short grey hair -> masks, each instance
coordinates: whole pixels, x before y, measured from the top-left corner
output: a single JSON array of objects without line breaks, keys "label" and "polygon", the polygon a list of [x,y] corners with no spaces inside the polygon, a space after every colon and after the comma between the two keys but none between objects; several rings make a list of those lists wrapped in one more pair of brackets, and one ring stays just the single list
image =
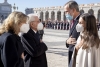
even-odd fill
[{"label": "short grey hair", "polygon": [[64,5],[66,6],[67,4],[69,8],[72,9],[76,9],[77,12],[79,12],[79,6],[76,1],[72,1],[74,0],[68,2]]},{"label": "short grey hair", "polygon": [[27,23],[30,24],[33,20],[34,22],[34,17],[38,17],[39,19],[39,14],[37,13],[30,13],[32,14],[28,14],[28,18],[29,16]]}]

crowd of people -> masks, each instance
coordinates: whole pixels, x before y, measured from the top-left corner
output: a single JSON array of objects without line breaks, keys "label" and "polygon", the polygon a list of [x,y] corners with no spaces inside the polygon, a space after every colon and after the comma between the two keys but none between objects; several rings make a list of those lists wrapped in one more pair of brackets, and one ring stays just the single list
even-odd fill
[{"label": "crowd of people", "polygon": [[45,25],[46,28],[51,29],[64,30],[69,30],[70,26],[69,28],[69,24],[66,20],[65,22],[63,21],[48,21]]},{"label": "crowd of people", "polygon": [[98,33],[95,16],[88,13],[80,14],[79,9],[79,7],[76,1],[71,0],[64,5],[64,9],[66,17],[68,21],[69,22],[61,22],[57,21],[53,22],[48,21],[45,25],[44,22],[42,25],[42,23],[38,16],[39,15],[34,13],[27,15],[23,14],[25,13],[15,11],[10,14],[3,22],[0,26],[0,67],[48,67],[47,59],[46,56],[46,52],[48,49],[47,45],[43,42],[41,32],[40,34],[41,30],[43,32],[43,24],[44,24],[45,27],[48,28],[54,29],[69,30],[69,37],[70,38],[66,39],[66,47],[69,48],[68,51],[68,66],[71,67],[100,67],[100,39]]},{"label": "crowd of people", "polygon": [[[44,22],[46,21],[41,21],[46,29],[50,29],[61,30],[68,30],[72,27],[69,26],[72,24],[67,21],[50,21]],[[99,31],[100,26],[100,22],[98,21],[96,21],[96,23],[98,31]]]}]

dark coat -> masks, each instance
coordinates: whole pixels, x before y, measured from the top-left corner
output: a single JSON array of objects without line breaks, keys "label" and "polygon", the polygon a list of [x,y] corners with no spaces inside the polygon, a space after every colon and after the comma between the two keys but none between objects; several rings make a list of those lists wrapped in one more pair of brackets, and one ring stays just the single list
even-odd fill
[{"label": "dark coat", "polygon": [[39,37],[41,40],[43,38],[44,30],[40,30],[38,31]]},{"label": "dark coat", "polygon": [[[22,35],[22,43],[23,43],[25,50],[25,53],[26,55],[25,56],[27,56],[25,57],[25,67],[27,67],[26,63],[27,64],[27,62],[31,58],[31,61],[30,61],[30,67],[47,67],[47,59],[46,59],[46,54],[45,54],[45,51],[47,50],[47,47],[46,44],[42,42],[41,43],[39,38],[39,34],[36,34],[32,29],[29,30],[28,33],[26,33]],[[25,38],[23,39],[23,38]],[[24,40],[24,39],[26,39]],[[28,42],[26,43],[26,42]],[[26,41],[25,41],[26,40]]]},{"label": "dark coat", "polygon": [[[4,66],[2,66],[0,65],[0,67],[24,67],[24,62],[23,62],[23,59],[21,58],[21,56],[24,51],[24,49],[19,36],[15,34],[11,31],[7,33],[5,33],[0,36],[0,47],[1,47],[1,50],[0,51],[2,52],[0,54],[1,54],[1,59],[0,59],[0,62],[2,60]],[[0,64],[1,64],[1,63]]]},{"label": "dark coat", "polygon": [[[78,24],[79,18],[81,16],[78,16],[74,21],[74,23],[71,29],[70,28],[69,38],[71,35],[73,39],[74,37],[77,41],[77,37],[78,38],[80,33],[76,31],[76,25]],[[66,46],[69,47],[69,51],[68,54],[69,52],[68,56],[69,64],[73,53],[73,52],[75,44],[67,44],[66,42]],[[70,27],[71,27],[71,26],[70,25]]]},{"label": "dark coat", "polygon": [[[72,36],[72,38],[76,38],[77,41],[77,37],[78,38],[80,33],[76,31],[76,26],[78,23],[80,15],[75,19],[77,20],[74,20],[74,24],[72,28],[70,30],[69,37]],[[70,45],[66,43],[66,46],[69,47],[69,51],[73,51],[74,50],[74,46],[76,45],[71,45],[70,43]]]}]

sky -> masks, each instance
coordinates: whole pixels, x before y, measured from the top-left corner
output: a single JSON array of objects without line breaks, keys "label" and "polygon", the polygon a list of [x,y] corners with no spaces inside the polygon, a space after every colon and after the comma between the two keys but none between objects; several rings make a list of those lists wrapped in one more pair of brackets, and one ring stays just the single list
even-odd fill
[{"label": "sky", "polygon": [[[33,8],[46,7],[58,6],[62,6],[67,2],[70,0],[7,0],[9,4],[11,4],[13,6],[15,2],[16,7],[17,5],[18,7],[18,11],[20,11],[24,13],[25,13],[25,9],[28,8]],[[74,0],[79,4],[85,4],[96,3],[100,3],[100,0]],[[5,0],[0,0],[0,3],[3,3],[4,1]]]}]

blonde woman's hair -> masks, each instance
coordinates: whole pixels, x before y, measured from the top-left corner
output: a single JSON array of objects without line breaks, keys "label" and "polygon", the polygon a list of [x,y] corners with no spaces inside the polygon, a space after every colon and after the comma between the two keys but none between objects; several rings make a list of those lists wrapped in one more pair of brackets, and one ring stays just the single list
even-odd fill
[{"label": "blonde woman's hair", "polygon": [[25,23],[27,20],[28,16],[27,16],[21,12],[17,12],[15,11],[13,12],[5,19],[3,23],[0,27],[0,35],[4,33],[4,32],[8,32],[8,31],[12,30],[13,32],[18,34],[18,29],[19,31],[18,27],[19,29],[18,25],[21,23]]}]

